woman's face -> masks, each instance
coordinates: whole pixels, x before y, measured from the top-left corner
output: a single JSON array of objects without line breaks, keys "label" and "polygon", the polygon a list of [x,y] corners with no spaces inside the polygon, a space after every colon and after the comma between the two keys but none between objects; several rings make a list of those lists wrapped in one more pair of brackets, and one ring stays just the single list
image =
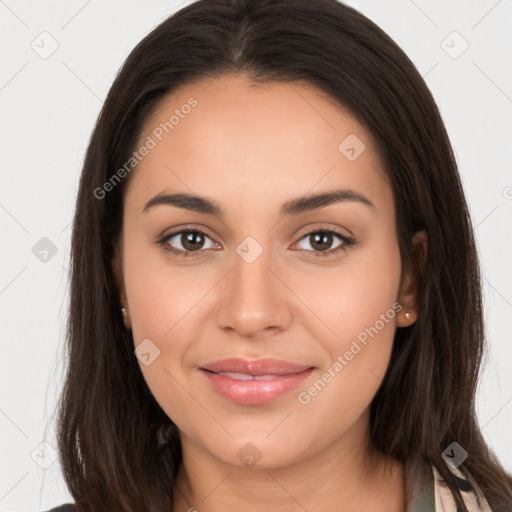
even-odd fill
[{"label": "woman's face", "polygon": [[[228,464],[275,468],[309,457],[334,444],[346,441],[346,449],[360,449],[357,443],[366,433],[369,406],[387,370],[396,326],[411,324],[416,314],[411,293],[400,294],[401,263],[396,231],[393,197],[370,135],[353,117],[312,88],[298,83],[279,83],[251,86],[244,75],[225,75],[215,80],[185,86],[160,101],[153,117],[147,120],[139,139],[140,155],[145,154],[134,170],[125,197],[120,259],[115,258],[114,267],[128,314],[141,371],[154,397],[193,447]],[[249,375],[255,367],[245,367],[245,381],[201,370],[212,361],[238,357],[246,360],[279,359],[314,369],[298,374],[284,366],[274,369],[282,375],[253,380]],[[212,215],[198,200],[158,201],[148,204],[154,197],[174,194],[200,196],[223,210]],[[338,201],[308,201],[314,195],[349,190],[352,196]],[[171,253],[167,248],[188,253],[188,257]],[[406,311],[412,314],[409,322],[403,318]],[[339,233],[318,233],[321,228]]]}]

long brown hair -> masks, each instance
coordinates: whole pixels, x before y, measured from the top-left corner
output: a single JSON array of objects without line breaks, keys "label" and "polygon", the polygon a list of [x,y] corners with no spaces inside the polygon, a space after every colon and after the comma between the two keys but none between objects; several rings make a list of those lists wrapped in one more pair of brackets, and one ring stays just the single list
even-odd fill
[{"label": "long brown hair", "polygon": [[[72,231],[70,298],[66,345],[69,362],[58,409],[57,438],[62,471],[78,512],[119,511],[168,511],[172,503],[172,483],[182,459],[177,428],[153,397],[143,377],[134,352],[132,333],[124,328],[111,263],[120,232],[124,190],[130,176],[113,184],[107,193],[97,193],[132,156],[142,126],[159,98],[192,81],[213,79],[223,73],[245,73],[256,83],[306,81],[347,109],[372,134],[393,189],[397,215],[397,233],[403,265],[413,265],[421,277],[419,317],[413,325],[396,331],[391,361],[383,381],[370,407],[370,442],[378,450],[416,468],[432,462],[448,484],[461,511],[465,510],[453,476],[440,454],[455,440],[470,454],[460,469],[475,479],[494,512],[512,509],[512,480],[484,440],[475,414],[475,393],[485,347],[481,279],[472,225],[452,148],[436,103],[417,69],[396,43],[381,29],[355,9],[334,0],[199,0],[179,10],[159,25],[135,47],[120,70],[106,98],[89,143],[81,176]],[[427,258],[420,260],[409,244],[413,234],[423,228],[428,234]]]}]

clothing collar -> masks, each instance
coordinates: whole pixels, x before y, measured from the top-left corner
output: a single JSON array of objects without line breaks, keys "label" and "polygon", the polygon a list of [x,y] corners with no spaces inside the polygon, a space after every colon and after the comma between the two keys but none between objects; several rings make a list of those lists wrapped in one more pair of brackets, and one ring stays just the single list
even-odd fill
[{"label": "clothing collar", "polygon": [[435,512],[435,495],[433,470],[431,465],[429,465],[429,471],[423,478],[415,483],[412,500],[408,509],[407,512]]}]

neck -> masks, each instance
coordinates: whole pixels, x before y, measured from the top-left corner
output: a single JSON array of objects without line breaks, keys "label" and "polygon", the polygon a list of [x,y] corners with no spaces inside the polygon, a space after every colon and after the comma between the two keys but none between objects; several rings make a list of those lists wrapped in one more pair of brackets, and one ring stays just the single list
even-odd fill
[{"label": "neck", "polygon": [[[341,437],[326,445],[322,450],[309,457],[275,467],[258,467],[234,466],[219,460],[181,432],[183,460],[174,484],[173,512],[217,512],[229,509],[250,511],[267,509],[278,512],[295,512],[299,510],[342,510],[346,512],[368,512],[376,510],[383,512],[403,512],[405,508],[405,485],[403,467],[398,461],[388,456],[366,449],[366,437],[360,434],[363,430],[360,425],[356,425]],[[360,421],[367,419],[361,416]]]}]

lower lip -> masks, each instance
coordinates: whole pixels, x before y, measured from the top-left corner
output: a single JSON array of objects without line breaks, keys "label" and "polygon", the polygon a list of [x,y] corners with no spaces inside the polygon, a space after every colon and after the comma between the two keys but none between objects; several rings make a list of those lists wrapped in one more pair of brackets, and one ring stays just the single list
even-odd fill
[{"label": "lower lip", "polygon": [[207,380],[218,393],[229,400],[238,404],[247,405],[259,405],[268,403],[290,391],[298,386],[313,372],[313,367],[300,373],[276,376],[276,378],[271,380],[237,380],[224,375],[220,375],[200,368],[200,370]]}]

